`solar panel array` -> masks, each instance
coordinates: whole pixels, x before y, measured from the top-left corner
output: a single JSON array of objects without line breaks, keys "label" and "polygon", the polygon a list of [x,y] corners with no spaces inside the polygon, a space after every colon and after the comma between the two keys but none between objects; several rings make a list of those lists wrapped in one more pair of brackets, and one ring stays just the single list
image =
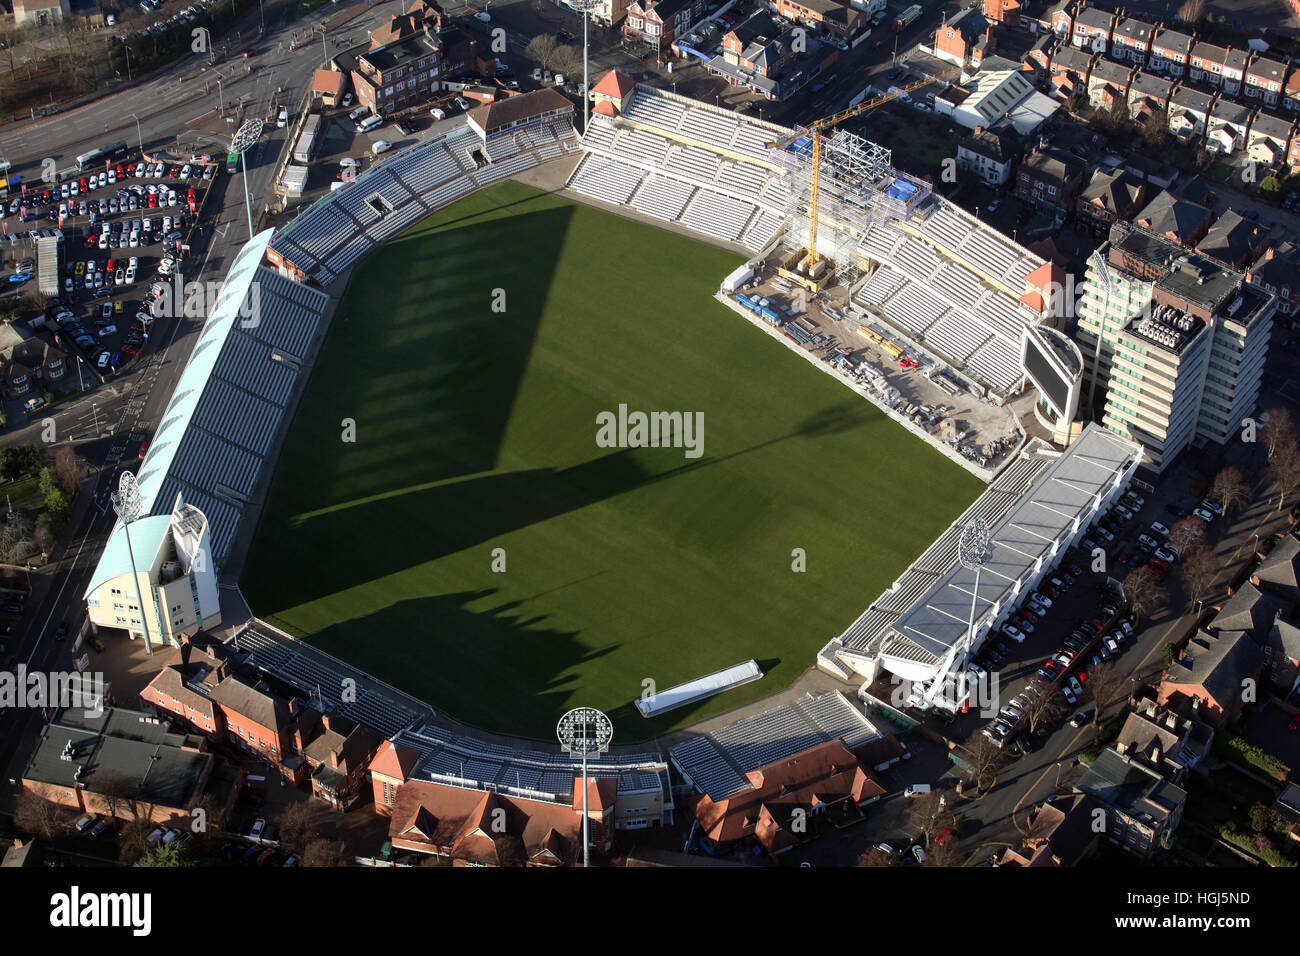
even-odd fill
[{"label": "solar panel array", "polygon": [[[287,225],[273,240],[270,247],[311,278],[324,285],[409,224],[472,191],[541,163],[577,150],[576,133],[568,121],[556,121],[493,139],[487,154],[491,162],[480,168],[472,154],[485,151],[484,143],[467,123],[441,136],[415,144],[356,177],[348,186],[321,199]],[[374,206],[374,197],[382,197],[387,205]]]},{"label": "solar panel array", "polygon": [[839,738],[852,749],[880,736],[879,731],[849,699],[839,692],[831,692],[815,697],[810,695],[774,707],[679,744],[670,751],[670,760],[698,791],[718,802],[751,787],[746,775],[760,769],[789,759],[813,747]]}]

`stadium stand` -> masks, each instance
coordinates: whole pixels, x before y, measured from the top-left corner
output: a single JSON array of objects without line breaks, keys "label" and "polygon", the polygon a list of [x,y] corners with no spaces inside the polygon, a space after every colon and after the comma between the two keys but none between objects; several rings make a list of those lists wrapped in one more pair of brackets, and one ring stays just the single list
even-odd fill
[{"label": "stadium stand", "polygon": [[973,584],[962,577],[974,574],[958,564],[958,549],[963,530],[974,517],[984,520],[993,531],[992,554],[978,590],[984,607],[977,611],[977,634],[987,634],[995,623],[984,615],[1003,616],[1015,607],[1015,589],[1026,590],[1068,550],[1071,541],[1085,534],[1093,521],[1123,489],[1141,452],[1140,447],[1092,424],[1064,453],[1028,452],[1006,468],[989,487],[930,547],[837,638],[826,645],[818,656],[819,665],[837,675],[861,666],[866,673],[879,665],[913,681],[935,677],[945,656],[965,635],[966,617],[953,615],[946,609],[956,605],[968,608]]},{"label": "stadium stand", "polygon": [[789,190],[782,178],[784,168],[773,162],[763,144],[789,133],[783,128],[649,87],[638,86],[621,117],[594,114],[580,144],[587,156],[571,176],[568,186],[585,196],[618,206],[626,206],[649,217],[676,223],[702,235],[758,251],[770,245],[784,226]]},{"label": "stadium stand", "polygon": [[688,739],[669,750],[669,760],[695,789],[717,802],[752,787],[747,774],[794,756],[820,744],[839,739],[851,750],[855,750],[883,736],[870,720],[841,693],[833,691],[816,697],[811,695],[773,707],[708,733]]},{"label": "stadium stand", "polygon": [[419,142],[366,171],[349,184],[316,202],[281,230],[270,243],[267,255],[272,264],[298,279],[311,279],[326,287],[343,271],[408,225],[467,194],[542,163],[566,156],[578,149],[577,135],[568,116],[553,117],[555,103],[545,103],[541,121],[507,129],[488,138],[469,121],[437,137]]}]

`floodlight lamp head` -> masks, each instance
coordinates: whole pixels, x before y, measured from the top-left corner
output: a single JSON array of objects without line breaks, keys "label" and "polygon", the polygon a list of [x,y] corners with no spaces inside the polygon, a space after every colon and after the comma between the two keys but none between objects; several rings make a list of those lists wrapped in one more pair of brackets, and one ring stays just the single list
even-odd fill
[{"label": "floodlight lamp head", "polygon": [[113,507],[122,520],[128,523],[138,517],[141,509],[141,498],[138,484],[134,473],[127,471],[123,471],[120,477],[118,490],[110,495]]},{"label": "floodlight lamp head", "polygon": [[557,726],[557,737],[563,751],[580,756],[587,756],[604,752],[608,747],[613,735],[612,723],[607,715],[595,708],[581,707],[569,711],[562,716]]},{"label": "floodlight lamp head", "polygon": [[254,118],[244,123],[234,135],[232,140],[231,151],[241,154],[253,145],[261,135],[263,128],[263,120]]},{"label": "floodlight lamp head", "polygon": [[970,569],[982,567],[989,557],[989,548],[991,541],[991,530],[985,521],[974,517],[964,528],[959,545],[959,558],[962,565]]}]

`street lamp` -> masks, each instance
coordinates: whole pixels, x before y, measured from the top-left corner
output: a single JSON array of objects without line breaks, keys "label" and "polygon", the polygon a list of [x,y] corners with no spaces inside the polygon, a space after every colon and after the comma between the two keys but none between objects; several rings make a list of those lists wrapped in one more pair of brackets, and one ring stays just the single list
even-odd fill
[{"label": "street lamp", "polygon": [[965,646],[968,651],[973,643],[976,605],[981,571],[990,556],[991,530],[988,524],[980,518],[972,518],[963,530],[959,544],[959,561],[964,567],[975,572],[975,578],[971,596],[971,601]]},{"label": "street lamp", "polygon": [[129,534],[129,524],[139,516],[142,506],[139,489],[133,473],[124,470],[120,478],[118,491],[111,493],[112,506],[122,523],[126,538],[133,579],[135,584],[147,654],[152,655],[152,648],[147,623],[147,615],[144,605]]},{"label": "street lamp", "polygon": [[123,46],[126,56],[126,63],[128,75],[128,82],[132,80],[129,45],[124,42]]},{"label": "street lamp", "polygon": [[134,118],[137,128],[138,140],[139,138],[141,152],[143,156],[143,141],[140,123],[137,113],[129,114]]},{"label": "street lamp", "polygon": [[223,91],[222,78],[217,75],[216,80],[218,85],[219,93],[219,109],[221,114],[224,115],[224,104]]},{"label": "street lamp", "polygon": [[606,752],[613,735],[612,723],[606,714],[593,708],[581,707],[569,711],[562,716],[557,726],[557,735],[563,752],[580,755],[582,760],[582,823],[583,867],[589,867],[589,830],[587,756]]},{"label": "street lamp", "polygon": [[251,196],[247,181],[246,158],[246,152],[259,138],[263,129],[263,123],[261,119],[254,118],[244,123],[236,133],[232,141],[231,150],[239,154],[243,173],[243,181],[246,197],[246,206],[250,236],[250,241],[253,235],[253,225],[251,209]]}]

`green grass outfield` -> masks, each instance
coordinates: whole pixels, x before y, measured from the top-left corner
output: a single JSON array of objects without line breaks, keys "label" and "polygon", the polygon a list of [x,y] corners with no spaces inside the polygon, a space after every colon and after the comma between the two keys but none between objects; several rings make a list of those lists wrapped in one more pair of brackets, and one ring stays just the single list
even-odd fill
[{"label": "green grass outfield", "polygon": [[[551,739],[558,716],[570,706],[597,706],[612,714],[620,741],[639,740],[766,695],[788,684],[983,488],[979,481],[711,298],[721,279],[741,261],[733,254],[510,182],[440,210],[364,261],[353,276],[287,442],[242,581],[255,613],[462,719],[491,729]],[[690,461],[679,448],[604,449],[596,445],[596,415],[618,407],[704,413],[704,456]],[[648,722],[631,705],[649,679],[663,689],[754,657],[764,666],[765,679]],[[790,569],[795,548],[806,550],[807,572]],[[506,572],[493,572],[493,550],[505,549]],[[355,422],[355,442],[342,441],[346,419]]]}]

